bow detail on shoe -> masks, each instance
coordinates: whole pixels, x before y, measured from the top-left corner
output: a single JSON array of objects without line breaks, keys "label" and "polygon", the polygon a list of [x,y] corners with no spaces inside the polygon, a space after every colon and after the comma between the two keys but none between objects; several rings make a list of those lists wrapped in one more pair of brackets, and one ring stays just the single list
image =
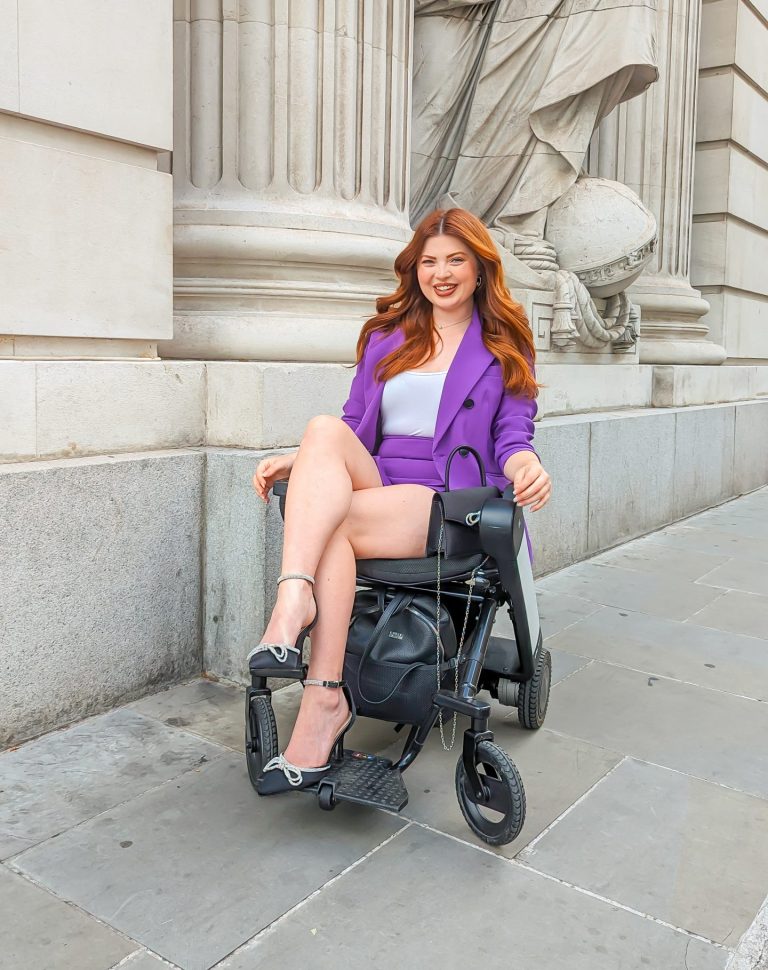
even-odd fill
[{"label": "bow detail on shoe", "polygon": [[[263,769],[263,773],[273,770],[281,770],[292,787],[299,787],[304,781],[302,770],[285,759],[284,754],[280,754],[268,762]],[[319,768],[304,769],[304,771],[311,772],[323,771],[331,765],[327,765]]]},{"label": "bow detail on shoe", "polygon": [[247,658],[247,662],[250,661],[251,657],[263,652],[269,651],[275,658],[277,662],[284,663],[288,657],[288,650],[297,654],[299,653],[298,648],[285,644],[271,644],[263,643],[258,645],[250,651]]}]

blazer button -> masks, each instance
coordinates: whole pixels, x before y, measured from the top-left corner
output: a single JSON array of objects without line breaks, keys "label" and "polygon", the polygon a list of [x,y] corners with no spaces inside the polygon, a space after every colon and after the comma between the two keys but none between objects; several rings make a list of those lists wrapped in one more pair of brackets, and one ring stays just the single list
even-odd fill
[{"label": "blazer button", "polygon": [[463,406],[468,409],[472,409],[474,406],[475,402],[470,397],[463,402]]},{"label": "blazer button", "polygon": [[469,450],[466,448],[461,447],[459,451],[460,457],[465,458],[469,454]]}]

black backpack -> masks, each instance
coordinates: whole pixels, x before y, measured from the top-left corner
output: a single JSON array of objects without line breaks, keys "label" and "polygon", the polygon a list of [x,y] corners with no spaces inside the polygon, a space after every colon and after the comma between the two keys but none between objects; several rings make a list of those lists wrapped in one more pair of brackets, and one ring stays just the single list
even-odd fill
[{"label": "black backpack", "polygon": [[[399,723],[417,724],[423,721],[432,704],[432,698],[438,687],[437,603],[434,594],[402,590],[388,593],[381,589],[357,591],[350,622],[344,666],[344,676],[360,714]],[[453,621],[446,607],[441,605],[439,671],[441,682],[456,667],[457,639]]]}]

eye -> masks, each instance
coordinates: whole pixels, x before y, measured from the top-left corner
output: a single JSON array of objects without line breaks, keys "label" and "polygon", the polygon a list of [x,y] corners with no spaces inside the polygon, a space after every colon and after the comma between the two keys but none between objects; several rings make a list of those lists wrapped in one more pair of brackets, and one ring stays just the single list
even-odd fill
[{"label": "eye", "polygon": [[453,257],[451,261],[455,263],[463,263],[464,259],[461,257]]}]

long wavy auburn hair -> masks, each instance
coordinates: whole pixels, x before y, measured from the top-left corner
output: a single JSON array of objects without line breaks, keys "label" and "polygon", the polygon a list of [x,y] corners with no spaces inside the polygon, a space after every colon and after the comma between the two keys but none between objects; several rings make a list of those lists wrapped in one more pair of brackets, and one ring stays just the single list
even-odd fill
[{"label": "long wavy auburn hair", "polygon": [[460,208],[436,210],[426,216],[416,228],[412,239],[396,259],[394,267],[401,283],[395,292],[376,300],[376,314],[363,325],[357,345],[357,363],[361,358],[373,332],[390,333],[401,324],[405,338],[402,345],[381,360],[377,369],[377,379],[385,381],[404,371],[417,368],[430,357],[437,339],[432,323],[432,305],[422,292],[418,280],[418,263],[428,239],[440,235],[456,236],[478,259],[482,283],[475,291],[474,298],[481,318],[484,345],[500,361],[505,387],[512,393],[529,397],[537,397],[538,386],[533,375],[535,352],[532,334],[523,308],[513,300],[504,282],[502,265],[496,248],[485,226],[476,216]]}]

